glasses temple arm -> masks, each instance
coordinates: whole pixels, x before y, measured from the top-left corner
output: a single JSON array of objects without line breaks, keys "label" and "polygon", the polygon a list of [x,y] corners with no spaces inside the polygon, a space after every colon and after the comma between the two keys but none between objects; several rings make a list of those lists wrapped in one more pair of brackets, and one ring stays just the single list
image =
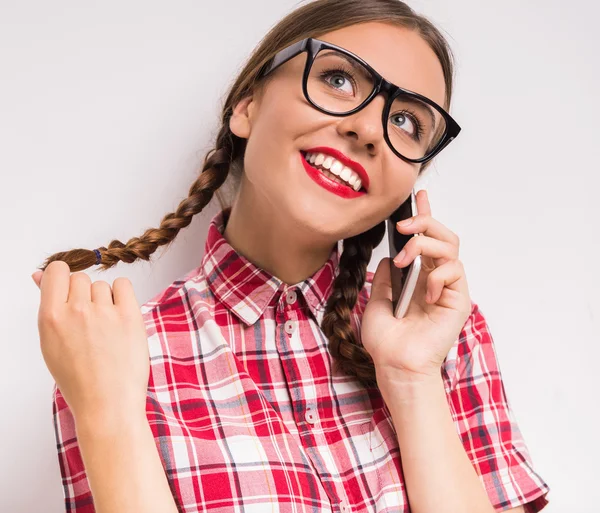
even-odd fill
[{"label": "glasses temple arm", "polygon": [[267,64],[261,75],[264,76],[280,65],[284,63],[302,52],[306,49],[308,39],[304,39],[292,45],[277,53],[273,58],[271,62]]}]

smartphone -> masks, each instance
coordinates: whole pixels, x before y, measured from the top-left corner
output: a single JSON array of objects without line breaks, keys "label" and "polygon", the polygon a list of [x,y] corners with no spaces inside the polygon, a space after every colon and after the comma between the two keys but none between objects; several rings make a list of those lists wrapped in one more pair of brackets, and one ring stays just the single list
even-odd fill
[{"label": "smartphone", "polygon": [[396,256],[412,238],[421,234],[403,234],[398,231],[395,223],[417,215],[416,196],[413,188],[409,197],[387,220],[387,226],[389,245],[391,278],[392,288],[392,303],[394,316],[399,319],[403,318],[407,310],[415,289],[421,268],[421,257],[419,254],[412,263],[408,267],[399,268],[394,265],[393,260]]}]

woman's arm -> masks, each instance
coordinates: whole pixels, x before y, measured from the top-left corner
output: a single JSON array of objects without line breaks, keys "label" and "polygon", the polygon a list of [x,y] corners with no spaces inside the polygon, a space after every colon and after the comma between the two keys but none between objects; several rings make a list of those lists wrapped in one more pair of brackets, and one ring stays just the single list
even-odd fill
[{"label": "woman's arm", "polygon": [[378,375],[378,384],[386,405],[390,411],[398,439],[401,455],[402,465],[411,511],[415,513],[491,513],[495,511],[481,482],[462,444],[452,419],[444,388],[442,377],[420,382],[399,384]]},{"label": "woman's arm", "polygon": [[147,513],[177,513],[178,511],[161,462],[150,426],[145,417],[140,418],[123,415],[119,417],[111,416],[76,419],[77,438],[93,497],[96,513],[129,513],[136,511]]}]

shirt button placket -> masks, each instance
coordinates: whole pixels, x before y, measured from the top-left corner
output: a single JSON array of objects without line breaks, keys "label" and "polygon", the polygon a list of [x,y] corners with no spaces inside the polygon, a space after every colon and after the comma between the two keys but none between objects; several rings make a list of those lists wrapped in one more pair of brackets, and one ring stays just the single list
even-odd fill
[{"label": "shirt button placket", "polygon": [[[291,336],[294,332],[297,326],[297,322],[291,320],[287,320],[284,326],[284,330],[287,334]],[[292,289],[287,292],[285,298],[287,304],[290,305],[294,304],[297,300],[297,295],[296,291]]]}]

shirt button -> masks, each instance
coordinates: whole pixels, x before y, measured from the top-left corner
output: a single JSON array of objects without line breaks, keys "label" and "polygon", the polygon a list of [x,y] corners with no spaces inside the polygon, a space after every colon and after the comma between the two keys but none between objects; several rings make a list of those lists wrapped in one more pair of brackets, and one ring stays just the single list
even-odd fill
[{"label": "shirt button", "polygon": [[293,321],[289,320],[285,322],[284,328],[285,332],[290,335],[292,335],[295,329],[296,325],[297,324]]},{"label": "shirt button", "polygon": [[286,294],[286,300],[287,304],[291,304],[290,305],[295,303],[297,299],[297,294],[295,290],[292,290]]},{"label": "shirt button", "polygon": [[316,422],[316,414],[313,412],[311,408],[307,408],[306,412],[305,413],[305,419],[308,423],[313,424]]}]

